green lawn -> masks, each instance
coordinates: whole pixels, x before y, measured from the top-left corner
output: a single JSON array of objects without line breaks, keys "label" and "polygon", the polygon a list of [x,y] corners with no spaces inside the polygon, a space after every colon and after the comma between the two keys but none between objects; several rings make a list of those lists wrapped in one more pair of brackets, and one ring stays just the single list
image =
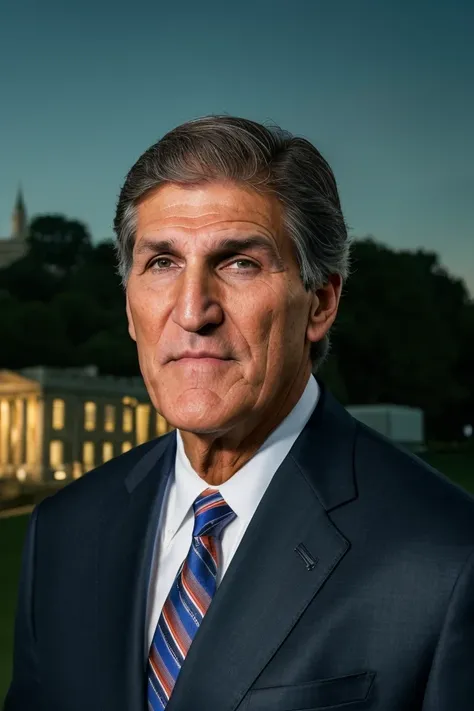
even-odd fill
[{"label": "green lawn", "polygon": [[0,709],[7,690],[11,673],[11,656],[13,641],[13,628],[17,589],[20,567],[21,552],[28,521],[28,516],[20,516],[0,520]]},{"label": "green lawn", "polygon": [[445,474],[453,481],[474,495],[474,451],[468,452],[431,453],[423,457],[429,464]]},{"label": "green lawn", "polygon": [[[18,578],[19,574],[21,551],[28,520],[28,516],[22,516],[0,520],[0,706],[6,693],[10,679],[11,671],[11,655],[13,640],[13,628]],[[424,457],[430,464],[444,473],[454,481],[474,494],[474,453],[467,453],[431,454]]]}]

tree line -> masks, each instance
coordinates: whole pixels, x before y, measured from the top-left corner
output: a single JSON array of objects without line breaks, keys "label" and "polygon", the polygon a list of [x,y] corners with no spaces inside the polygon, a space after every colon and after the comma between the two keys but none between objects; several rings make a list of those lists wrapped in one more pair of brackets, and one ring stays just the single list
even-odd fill
[{"label": "tree line", "polygon": [[[474,304],[462,280],[451,275],[443,268],[436,253],[423,250],[393,250],[371,238],[353,241],[352,274],[345,287],[337,320],[332,332],[332,351],[320,374],[339,400],[346,404],[393,403],[421,407],[425,412],[428,438],[438,440],[461,440],[464,424],[474,424]],[[113,241],[105,241],[94,246],[86,225],[59,215],[42,215],[30,222],[27,253],[23,258],[0,270],[0,368],[16,369],[39,364],[62,367],[96,364],[100,372],[115,375],[138,375],[139,371],[135,345],[128,336],[123,289],[118,278]]]}]

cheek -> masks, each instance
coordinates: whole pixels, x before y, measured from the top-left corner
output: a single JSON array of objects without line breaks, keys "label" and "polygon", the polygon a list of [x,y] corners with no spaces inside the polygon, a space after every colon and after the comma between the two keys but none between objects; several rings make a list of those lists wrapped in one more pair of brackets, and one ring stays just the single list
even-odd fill
[{"label": "cheek", "polygon": [[139,347],[148,344],[156,343],[162,331],[164,318],[163,302],[155,295],[145,293],[140,294],[140,298],[133,298],[132,295],[129,299],[130,310],[137,337],[137,346]]},{"label": "cheek", "polygon": [[226,335],[232,339],[232,331],[239,333],[253,353],[267,350],[278,305],[275,295],[265,283],[265,288],[248,288],[247,292],[232,295],[223,305],[229,324]]},{"label": "cheek", "polygon": [[290,297],[284,305],[275,314],[272,330],[272,347],[276,350],[278,350],[283,358],[291,361],[299,359],[306,343],[307,317],[307,305],[306,301],[298,296],[297,298]]}]

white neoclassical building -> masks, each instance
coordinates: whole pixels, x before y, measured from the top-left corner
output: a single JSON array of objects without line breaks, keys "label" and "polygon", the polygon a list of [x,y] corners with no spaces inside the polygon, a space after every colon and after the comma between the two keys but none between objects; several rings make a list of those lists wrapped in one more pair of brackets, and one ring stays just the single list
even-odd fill
[{"label": "white neoclassical building", "polygon": [[110,376],[99,376],[94,365],[86,368],[64,369],[43,367],[25,368],[20,371],[0,370],[0,478],[15,478],[21,481],[47,482],[55,480],[67,482],[137,445],[164,433],[170,429],[166,421],[152,406],[141,377],[126,378]]}]

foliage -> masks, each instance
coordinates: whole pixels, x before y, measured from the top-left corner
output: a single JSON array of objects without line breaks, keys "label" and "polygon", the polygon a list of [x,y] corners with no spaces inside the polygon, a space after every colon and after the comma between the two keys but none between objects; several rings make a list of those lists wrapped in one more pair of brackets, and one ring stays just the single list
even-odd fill
[{"label": "foliage", "polygon": [[59,215],[45,215],[34,218],[30,224],[28,240],[30,248],[30,254],[36,262],[46,265],[56,274],[62,275],[66,274],[83,263],[91,249],[91,238],[86,226],[76,220],[71,220]]},{"label": "foliage", "polygon": [[454,437],[459,435],[462,425],[460,416],[473,419],[474,392],[471,371],[467,364],[472,353],[472,343],[474,306],[462,281],[449,276],[440,265],[436,254],[422,251],[412,252],[404,251],[396,252],[370,239],[355,242],[353,246],[353,272],[343,296],[333,336],[333,346],[350,402],[359,404],[392,403],[420,407],[426,412],[428,428]]}]

